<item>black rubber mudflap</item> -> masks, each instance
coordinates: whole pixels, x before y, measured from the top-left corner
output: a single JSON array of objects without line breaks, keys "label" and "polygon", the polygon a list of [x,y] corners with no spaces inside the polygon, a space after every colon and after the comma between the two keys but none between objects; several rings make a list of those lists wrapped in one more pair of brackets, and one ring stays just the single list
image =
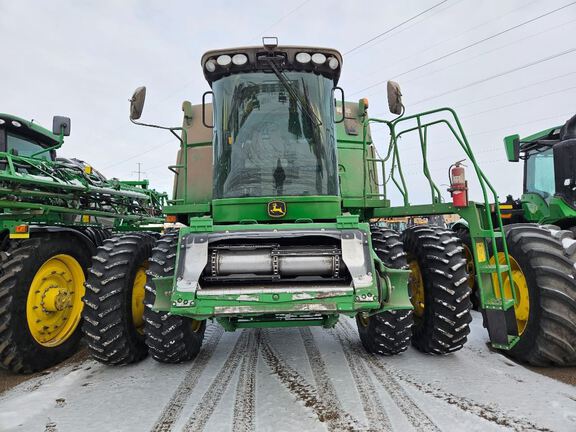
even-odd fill
[{"label": "black rubber mudflap", "polygon": [[514,308],[510,308],[506,311],[490,309],[485,310],[488,332],[492,343],[507,345],[509,343],[508,336],[518,336],[518,332]]}]

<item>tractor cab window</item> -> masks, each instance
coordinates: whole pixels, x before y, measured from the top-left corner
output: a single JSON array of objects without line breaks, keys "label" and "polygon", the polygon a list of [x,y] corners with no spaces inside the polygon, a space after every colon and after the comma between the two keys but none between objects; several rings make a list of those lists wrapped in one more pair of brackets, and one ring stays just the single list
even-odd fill
[{"label": "tractor cab window", "polygon": [[304,195],[338,195],[338,181],[331,92],[333,84],[330,79],[312,73],[287,71],[283,74],[287,80],[281,81],[274,73],[258,72],[230,75],[213,83],[214,99],[214,198],[224,198]]},{"label": "tractor cab window", "polygon": [[[7,139],[6,146],[7,152],[15,155],[29,157],[36,153],[41,152],[44,148],[41,144],[36,141],[32,139],[28,138],[8,132],[6,137]],[[46,152],[39,155],[38,157],[45,159],[50,159],[51,157],[50,152]]]},{"label": "tractor cab window", "polygon": [[540,195],[545,199],[551,198],[555,193],[555,185],[554,160],[552,148],[551,148],[542,152],[531,155],[526,162],[526,192],[531,193],[536,193]]}]

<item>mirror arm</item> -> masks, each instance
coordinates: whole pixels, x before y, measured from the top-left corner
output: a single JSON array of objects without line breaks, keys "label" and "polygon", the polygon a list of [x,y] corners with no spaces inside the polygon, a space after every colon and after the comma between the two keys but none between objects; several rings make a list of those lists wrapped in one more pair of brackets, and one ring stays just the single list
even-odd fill
[{"label": "mirror arm", "polygon": [[142,126],[156,128],[170,131],[180,142],[180,143],[184,143],[183,142],[182,138],[174,131],[179,131],[184,129],[181,127],[169,127],[152,124],[149,124],[136,121],[137,120],[130,119],[130,121],[134,124]]}]

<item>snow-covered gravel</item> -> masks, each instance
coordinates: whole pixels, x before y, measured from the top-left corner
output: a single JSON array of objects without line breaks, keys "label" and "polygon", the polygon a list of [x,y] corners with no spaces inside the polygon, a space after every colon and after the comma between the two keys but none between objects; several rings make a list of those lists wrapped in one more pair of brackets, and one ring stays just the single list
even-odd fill
[{"label": "snow-covered gravel", "polygon": [[0,396],[0,431],[78,432],[83,431],[292,431],[356,430],[409,431],[576,431],[576,388],[535,373],[488,349],[486,332],[481,326],[480,316],[475,313],[470,340],[463,350],[447,357],[435,357],[422,354],[413,349],[392,359],[367,355],[360,345],[353,320],[343,319],[333,331],[316,328],[248,330],[225,334],[217,325],[209,326],[202,352],[195,361],[180,365],[164,365],[148,359],[138,364],[125,367],[109,367],[90,360],[63,367],[49,374],[29,380]]}]

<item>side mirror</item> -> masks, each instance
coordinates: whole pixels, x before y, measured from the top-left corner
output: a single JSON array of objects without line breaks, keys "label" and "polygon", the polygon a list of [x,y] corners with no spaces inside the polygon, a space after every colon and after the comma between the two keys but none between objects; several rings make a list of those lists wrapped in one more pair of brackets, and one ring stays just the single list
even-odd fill
[{"label": "side mirror", "polygon": [[207,124],[206,119],[206,103],[207,105],[206,99],[206,95],[210,95],[213,101],[213,93],[212,91],[208,91],[203,94],[202,99],[202,121],[203,125],[207,128],[212,128],[215,126],[212,124]]},{"label": "side mirror", "polygon": [[518,162],[520,153],[520,138],[518,134],[512,135],[504,138],[505,149],[508,161],[513,162]]},{"label": "side mirror", "polygon": [[387,81],[387,93],[389,109],[392,114],[401,115],[403,112],[402,96],[400,86],[399,84],[393,81]]},{"label": "side mirror", "polygon": [[130,120],[136,120],[140,118],[143,110],[146,94],[146,87],[142,86],[137,88],[134,92],[132,97],[130,100]]},{"label": "side mirror", "polygon": [[64,136],[69,136],[71,128],[71,122],[70,118],[61,116],[54,116],[53,119],[52,134],[60,136],[61,133]]},{"label": "side mirror", "polygon": [[[334,115],[334,122],[336,123],[340,123],[344,121],[345,119],[345,101],[344,90],[340,87],[334,87],[332,90],[332,95],[336,103],[335,94],[336,92],[340,92],[340,99],[338,102],[340,102],[340,106],[342,107],[342,118],[338,119]],[[335,103],[335,107],[338,105]]]}]

